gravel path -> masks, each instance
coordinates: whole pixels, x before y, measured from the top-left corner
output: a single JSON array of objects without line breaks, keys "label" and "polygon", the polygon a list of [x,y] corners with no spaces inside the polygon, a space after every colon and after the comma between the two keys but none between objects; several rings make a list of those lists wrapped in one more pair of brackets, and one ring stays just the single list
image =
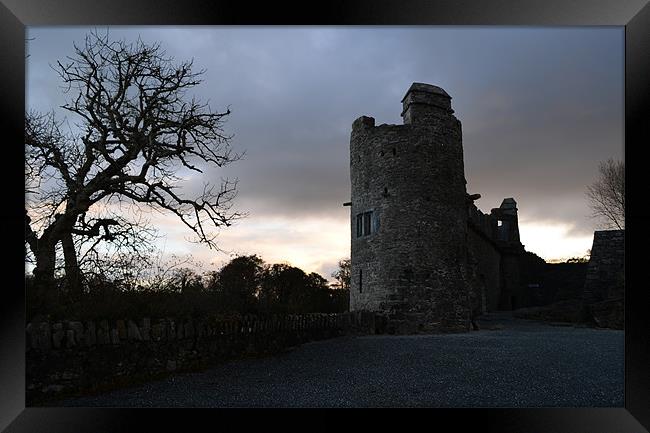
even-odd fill
[{"label": "gravel path", "polygon": [[622,407],[624,391],[624,331],[553,326],[498,315],[482,319],[484,329],[497,325],[505,329],[480,331],[467,334],[438,335],[345,337],[304,344],[289,352],[269,358],[234,361],[199,373],[179,374],[163,380],[132,388],[119,390],[102,395],[65,400],[54,404],[60,406],[156,407],[406,407]]}]

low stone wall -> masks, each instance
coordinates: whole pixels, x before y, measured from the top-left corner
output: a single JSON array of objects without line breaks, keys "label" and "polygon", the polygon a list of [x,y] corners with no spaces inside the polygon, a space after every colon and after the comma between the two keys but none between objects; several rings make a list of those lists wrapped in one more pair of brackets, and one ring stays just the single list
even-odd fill
[{"label": "low stone wall", "polygon": [[275,353],[305,342],[351,334],[373,334],[376,330],[374,313],[359,311],[350,313],[271,316],[247,316],[231,319],[217,318],[197,320],[190,319],[128,320],[72,321],[29,323],[26,328],[26,376],[27,406],[36,405],[62,397],[102,391],[156,378],[174,371],[188,371],[207,367],[229,359],[245,356],[257,356]]}]

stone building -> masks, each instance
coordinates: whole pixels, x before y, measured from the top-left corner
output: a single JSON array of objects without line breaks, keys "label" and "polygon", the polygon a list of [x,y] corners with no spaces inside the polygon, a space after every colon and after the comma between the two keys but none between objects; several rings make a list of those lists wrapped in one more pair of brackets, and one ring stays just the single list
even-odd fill
[{"label": "stone building", "polygon": [[625,230],[604,230],[595,232],[582,295],[583,311],[583,320],[589,323],[594,323],[598,326],[623,329],[624,315],[624,292],[625,286],[624,279],[625,263],[624,258]]},{"label": "stone building", "polygon": [[484,215],[472,202],[481,196],[467,194],[464,170],[461,123],[454,115],[450,96],[441,87],[414,82],[402,100],[403,125],[376,125],[373,117],[362,116],[353,122],[350,145],[351,201],[351,272],[350,309],[385,313],[390,332],[407,333],[469,331],[472,317],[487,310],[516,308],[521,283],[520,262],[524,249],[519,240],[516,200],[506,197],[501,206]]}]

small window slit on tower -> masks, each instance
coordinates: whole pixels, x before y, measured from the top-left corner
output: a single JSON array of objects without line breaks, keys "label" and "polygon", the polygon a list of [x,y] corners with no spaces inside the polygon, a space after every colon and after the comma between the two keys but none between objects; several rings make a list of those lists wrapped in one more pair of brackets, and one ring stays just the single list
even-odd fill
[{"label": "small window slit on tower", "polygon": [[363,283],[363,278],[362,269],[360,269],[359,272],[359,293],[362,293]]}]

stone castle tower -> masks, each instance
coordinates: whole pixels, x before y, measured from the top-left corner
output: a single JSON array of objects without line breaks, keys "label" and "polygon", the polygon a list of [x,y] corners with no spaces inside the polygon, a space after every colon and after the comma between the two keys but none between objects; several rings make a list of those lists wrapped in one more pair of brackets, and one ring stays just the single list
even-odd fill
[{"label": "stone castle tower", "polygon": [[461,123],[453,114],[450,97],[442,88],[427,84],[413,83],[402,100],[403,125],[375,125],[374,118],[363,116],[353,122],[350,143],[351,197],[351,272],[350,309],[384,312],[392,326],[400,333],[448,331],[468,331],[470,326],[470,271],[468,267],[468,198],[464,173]]}]

